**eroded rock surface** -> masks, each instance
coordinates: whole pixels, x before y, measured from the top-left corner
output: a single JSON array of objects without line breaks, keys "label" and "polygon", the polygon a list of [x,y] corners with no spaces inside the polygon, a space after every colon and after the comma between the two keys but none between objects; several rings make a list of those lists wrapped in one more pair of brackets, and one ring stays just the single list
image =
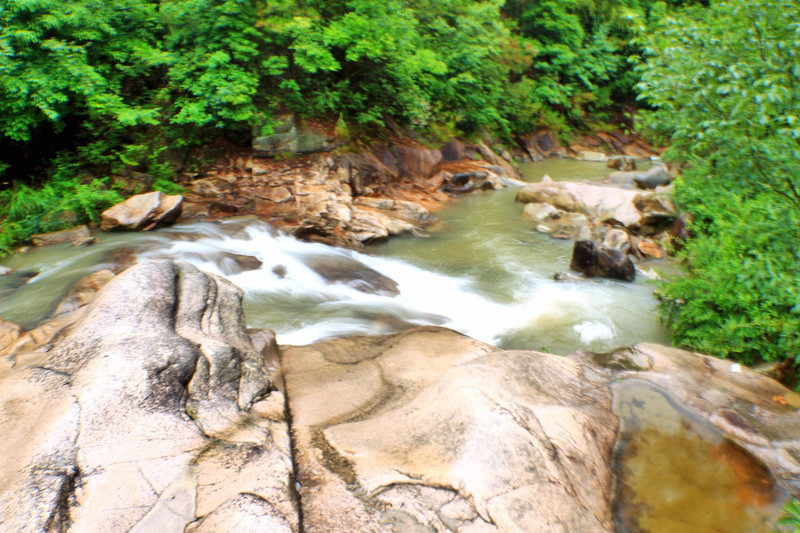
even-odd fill
[{"label": "eroded rock surface", "polygon": [[640,344],[605,356],[590,356],[596,361],[622,370],[618,377],[623,379],[634,378],[644,379],[657,386],[702,420],[706,420],[726,437],[749,452],[767,467],[782,488],[797,498],[800,494],[800,394],[790,391],[776,381],[739,364],[709,356],[654,344]]},{"label": "eroded rock surface", "polygon": [[310,532],[411,531],[611,531],[610,495],[612,480],[609,462],[617,422],[610,410],[611,397],[608,388],[582,379],[581,365],[554,355],[503,351],[446,329],[425,327],[385,337],[341,339],[305,347],[285,347],[281,353],[291,411],[305,530]]},{"label": "eroded rock surface", "polygon": [[[611,390],[621,384],[646,382],[654,387],[651,397],[689,412],[727,439],[710,450],[722,458],[732,489],[732,505],[751,493],[769,505],[773,484],[787,496],[800,497],[800,396],[761,374],[724,360],[647,343],[601,355],[582,351],[565,356],[499,349],[443,328],[419,327],[383,337],[355,337],[279,349],[271,331],[244,329],[240,291],[230,283],[186,265],[163,260],[136,265],[117,277],[102,271],[80,281],[52,320],[29,333],[0,320],[0,531],[117,532],[422,532],[613,532],[616,482],[613,460],[620,408],[637,414],[637,401],[625,407]],[[739,467],[742,454],[764,472],[756,481]],[[670,422],[654,418],[655,429],[667,431]],[[673,469],[664,460],[647,468]],[[292,422],[291,433],[286,420],[287,400]],[[659,521],[659,514],[648,513],[647,521]],[[662,487],[645,484],[648,493]]]},{"label": "eroded rock surface", "polygon": [[76,227],[62,230],[50,233],[32,235],[31,240],[36,247],[67,243],[75,245],[84,245],[93,243],[93,238],[87,226],[82,225]]},{"label": "eroded rock surface", "polygon": [[54,335],[53,347],[25,351],[0,366],[0,432],[0,531],[105,531],[248,531],[237,523],[263,524],[267,531],[297,531],[299,521],[290,490],[291,459],[281,392],[275,392],[264,353],[257,352],[243,323],[240,291],[229,283],[184,264],[157,261],[134,266],[109,283],[71,326]]}]

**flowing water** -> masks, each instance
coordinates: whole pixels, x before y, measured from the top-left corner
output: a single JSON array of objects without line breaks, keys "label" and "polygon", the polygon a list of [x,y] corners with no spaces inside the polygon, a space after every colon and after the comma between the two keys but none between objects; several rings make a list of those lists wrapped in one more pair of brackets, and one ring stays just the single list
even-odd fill
[{"label": "flowing water", "polygon": [[[514,202],[515,189],[472,195],[439,213],[443,226],[430,237],[395,238],[365,254],[303,242],[276,233],[266,224],[253,220],[231,220],[221,223],[193,223],[151,233],[103,234],[100,243],[87,248],[49,247],[3,261],[4,265],[19,269],[14,275],[0,279],[0,316],[29,328],[51,311],[73,281],[87,272],[107,266],[115,253],[132,250],[139,260],[168,257],[190,262],[202,269],[225,276],[246,291],[245,312],[249,326],[275,329],[282,344],[304,344],[332,336],[387,333],[412,325],[432,324],[450,327],[481,340],[510,348],[535,349],[561,353],[578,348],[605,350],[642,341],[668,342],[655,312],[651,286],[642,279],[632,283],[603,280],[553,281],[555,271],[568,271],[572,243],[548,238],[521,219],[522,205]],[[527,179],[538,180],[545,172],[557,179],[598,179],[609,173],[602,163],[551,160],[526,166]],[[356,280],[365,276],[375,278],[379,274],[397,282],[398,291],[373,290]],[[243,257],[256,257],[263,264],[256,270],[243,271],[235,262]],[[352,276],[328,272],[350,268]]]}]

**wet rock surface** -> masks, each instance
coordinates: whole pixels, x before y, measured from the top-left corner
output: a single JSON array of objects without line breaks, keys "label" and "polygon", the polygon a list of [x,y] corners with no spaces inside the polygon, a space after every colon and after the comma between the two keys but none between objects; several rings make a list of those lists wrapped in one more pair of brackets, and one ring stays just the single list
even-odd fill
[{"label": "wet rock surface", "polygon": [[518,185],[519,174],[508,161],[484,144],[468,146],[458,141],[449,142],[440,150],[425,146],[407,136],[369,143],[355,142],[355,151],[294,156],[285,160],[262,157],[273,153],[256,147],[253,152],[222,162],[186,183],[186,215],[212,219],[250,213],[304,240],[360,249],[369,244],[402,234],[419,234],[436,222],[432,211],[448,202],[454,195]]},{"label": "wet rock surface", "polygon": [[330,283],[342,283],[364,293],[391,296],[395,296],[399,294],[398,284],[393,280],[357,261],[343,256],[320,256],[307,259],[306,265]]},{"label": "wet rock surface", "polygon": [[619,250],[598,245],[592,241],[582,240],[574,243],[570,268],[590,277],[604,277],[618,279],[625,281],[633,281],[635,277],[635,268],[630,258]]},{"label": "wet rock surface", "polygon": [[87,226],[83,225],[51,233],[31,235],[31,240],[35,246],[45,246],[68,243],[75,245],[81,245],[90,244],[93,238]]},{"label": "wet rock surface", "polygon": [[[653,191],[639,191],[623,184],[575,182],[556,182],[544,179],[540,182],[528,184],[521,188],[516,199],[525,204],[522,217],[535,224],[536,231],[549,234],[554,238],[571,239],[576,240],[571,268],[590,276],[608,277],[630,281],[635,278],[636,267],[630,262],[662,258],[674,239],[669,230],[679,216],[671,199],[669,188],[658,187]],[[611,174],[631,177],[638,173],[633,171]],[[664,167],[653,167],[662,172]]]},{"label": "wet rock surface", "polygon": [[272,525],[271,531],[297,531],[297,515],[289,488],[290,460],[287,429],[280,392],[274,392],[263,355],[255,350],[241,320],[240,291],[227,282],[200,272],[190,266],[161,261],[136,265],[108,284],[68,327],[62,330],[51,349],[41,348],[17,354],[12,364],[3,358],[0,425],[5,436],[0,445],[0,529],[7,531],[133,531],[182,530],[189,525],[196,531],[211,531],[209,523],[234,523],[254,513]]},{"label": "wet rock surface", "polygon": [[[444,328],[418,327],[383,337],[353,337],[279,349],[271,332],[245,329],[239,290],[228,282],[184,264],[160,260],[136,265],[115,278],[103,271],[78,283],[56,318],[30,332],[0,321],[0,510],[0,531],[325,531],[487,531],[613,531],[620,520],[619,483],[629,483],[634,505],[627,505],[624,520],[644,527],[685,516],[682,509],[658,510],[668,479],[680,477],[678,463],[641,459],[673,442],[689,442],[684,448],[711,451],[709,471],[724,473],[726,492],[714,495],[742,508],[780,503],[779,497],[800,496],[800,396],[759,373],[712,357],[647,343],[601,355],[583,351],[561,356],[531,351],[501,350]],[[651,476],[644,484],[618,477],[619,439],[619,417],[645,419],[658,427],[623,452]],[[644,416],[641,403],[668,404],[702,422],[688,426],[672,416]],[[630,383],[647,383],[647,394],[622,403],[615,388]],[[717,435],[710,445],[695,442],[691,435],[710,431]],[[654,497],[644,504],[635,491],[645,490]]]}]

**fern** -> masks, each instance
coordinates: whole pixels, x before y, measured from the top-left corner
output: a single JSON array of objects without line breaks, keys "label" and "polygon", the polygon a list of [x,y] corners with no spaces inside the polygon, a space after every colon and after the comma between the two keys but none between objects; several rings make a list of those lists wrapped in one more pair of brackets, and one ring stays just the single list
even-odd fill
[{"label": "fern", "polygon": [[794,529],[787,530],[796,533],[800,533],[800,500],[794,499],[796,500],[789,501],[783,508],[784,515],[778,521],[778,525],[787,526]]}]

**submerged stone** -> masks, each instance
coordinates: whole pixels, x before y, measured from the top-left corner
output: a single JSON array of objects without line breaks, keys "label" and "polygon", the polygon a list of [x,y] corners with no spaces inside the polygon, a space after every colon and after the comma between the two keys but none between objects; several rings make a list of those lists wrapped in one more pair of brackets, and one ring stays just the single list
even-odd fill
[{"label": "submerged stone", "polygon": [[620,418],[620,434],[615,450],[615,468],[618,472],[615,519],[619,531],[647,531],[654,533],[706,532],[751,533],[774,531],[776,526],[772,521],[785,497],[777,490],[767,468],[749,453],[725,437],[709,424],[684,409],[664,391],[644,381],[629,379],[614,385],[614,411]]}]

